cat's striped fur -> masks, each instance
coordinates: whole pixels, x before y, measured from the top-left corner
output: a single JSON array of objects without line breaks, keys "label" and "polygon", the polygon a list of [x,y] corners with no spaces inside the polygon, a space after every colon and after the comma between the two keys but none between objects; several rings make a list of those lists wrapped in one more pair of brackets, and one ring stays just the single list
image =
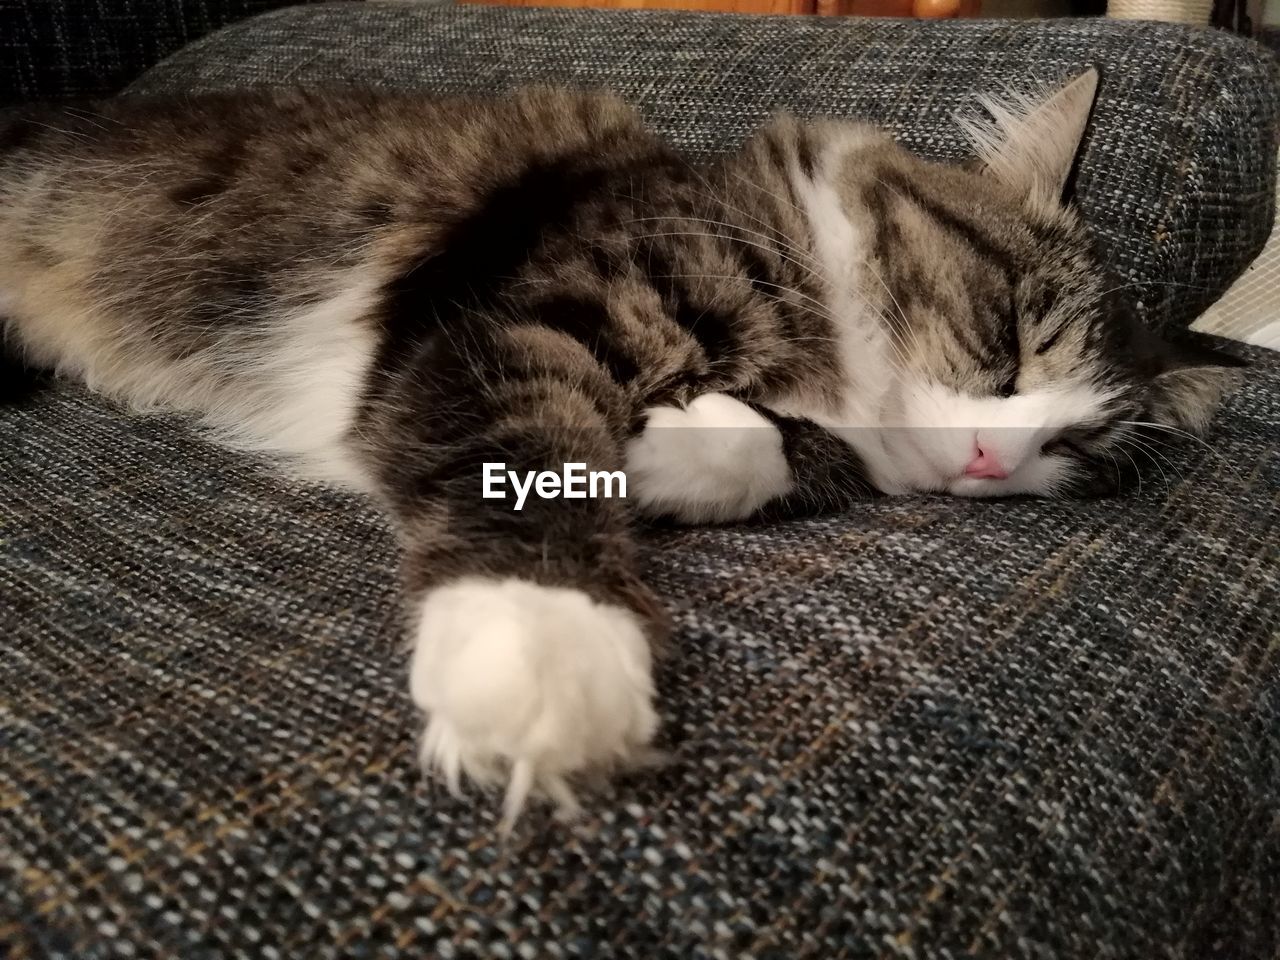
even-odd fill
[{"label": "cat's striped fur", "polygon": [[[693,521],[838,506],[866,493],[941,490],[972,495],[1105,489],[1131,420],[1200,427],[1220,386],[1208,359],[1189,367],[1166,348],[1137,342],[1077,217],[1058,202],[1094,94],[1091,72],[1056,95],[1009,110],[993,101],[994,124],[971,126],[982,162],[968,169],[924,163],[867,126],[777,119],[724,161],[695,169],[652,135],[620,101],[543,89],[486,102],[361,92],[269,93],[116,102],[13,116],[0,127],[0,311],[8,350],[137,405],[196,412],[228,438],[378,497],[400,529],[414,649],[411,690],[429,719],[424,755],[450,779],[509,780],[509,812],[536,786],[570,804],[566,777],[640,757],[655,728],[648,645],[666,632],[662,603],[641,581],[628,530],[634,508]],[[480,498],[482,463],[524,471],[576,462],[633,476],[633,500],[530,500],[520,512]],[[1002,462],[1000,478],[965,469],[974,451]]]}]

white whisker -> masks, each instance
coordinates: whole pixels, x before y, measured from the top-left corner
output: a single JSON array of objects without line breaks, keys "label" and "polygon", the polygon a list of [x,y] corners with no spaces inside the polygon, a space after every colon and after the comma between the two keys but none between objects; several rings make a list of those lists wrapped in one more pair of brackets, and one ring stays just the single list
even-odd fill
[{"label": "white whisker", "polygon": [[1230,461],[1212,446],[1196,435],[1187,431],[1167,425],[1148,421],[1116,421],[1131,426],[1142,427],[1161,431],[1193,441],[1208,451],[1210,455],[1220,460],[1234,476],[1247,486],[1248,480],[1234,468]]},{"label": "white whisker", "polygon": [[[1121,450],[1131,450],[1144,456],[1161,474],[1167,490],[1171,489],[1171,484],[1161,465],[1160,461],[1149,447],[1145,446],[1135,436],[1126,436],[1118,445]],[[1172,463],[1164,456],[1163,460],[1173,469]]]},{"label": "white whisker", "polygon": [[[720,234],[711,232],[685,231],[673,231],[638,235],[633,239],[652,239],[664,237],[671,237],[684,236],[726,240],[736,243],[743,243],[775,254],[785,261],[789,262],[813,276],[817,276],[812,269],[788,256],[768,244],[740,237],[726,237]],[[681,218],[696,222],[699,218]],[[648,219],[682,219],[680,218],[644,218]],[[700,221],[708,223],[717,223],[717,221]]]}]

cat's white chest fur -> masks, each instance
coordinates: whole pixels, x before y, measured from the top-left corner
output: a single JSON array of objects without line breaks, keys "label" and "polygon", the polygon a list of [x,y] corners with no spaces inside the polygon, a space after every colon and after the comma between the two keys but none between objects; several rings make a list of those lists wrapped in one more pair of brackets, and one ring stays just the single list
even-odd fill
[{"label": "cat's white chest fur", "polygon": [[793,186],[810,226],[814,254],[809,268],[820,275],[828,292],[828,311],[832,316],[842,370],[840,402],[833,406],[818,406],[803,400],[789,400],[770,405],[781,414],[809,419],[841,437],[858,452],[866,466],[871,480],[881,489],[893,492],[892,470],[884,450],[881,430],[885,400],[893,385],[893,346],[879,300],[864,289],[879,279],[870,257],[870,246],[862,228],[849,217],[828,172],[842,154],[858,146],[860,135],[855,132],[826,146],[810,178],[797,169],[791,170]]}]

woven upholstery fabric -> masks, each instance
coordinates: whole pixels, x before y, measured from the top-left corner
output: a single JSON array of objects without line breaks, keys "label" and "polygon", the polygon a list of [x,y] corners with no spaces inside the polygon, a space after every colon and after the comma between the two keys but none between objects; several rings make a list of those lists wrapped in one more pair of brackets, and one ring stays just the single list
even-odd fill
[{"label": "woven upholstery fabric", "polygon": [[886,127],[917,152],[939,159],[963,157],[965,148],[951,117],[957,109],[971,108],[973,93],[1025,87],[1031,79],[1055,83],[1093,63],[1102,70],[1104,81],[1076,184],[1079,201],[1105,249],[1119,282],[1132,283],[1149,324],[1186,324],[1221,293],[1264,245],[1273,215],[1278,116],[1276,59],[1259,45],[1227,34],[1166,24],[1136,24],[1103,20],[931,22],[836,18],[759,18],[650,12],[615,12],[468,7],[425,9],[377,3],[287,9],[236,27],[194,45],[147,76],[135,89],[150,91],[221,89],[253,84],[359,83],[456,93],[489,92],[534,82],[611,88],[639,106],[656,129],[694,157],[735,146],[773,110],[871,120]]},{"label": "woven upholstery fabric", "polygon": [[[364,501],[280,480],[260,463],[206,444],[180,419],[130,416],[68,385],[0,411],[0,954],[41,959],[460,957],[808,958],[873,957],[1272,958],[1280,949],[1280,459],[1280,359],[1258,348],[1231,347],[1255,364],[1201,445],[1171,444],[1141,490],[1119,499],[1079,503],[901,498],[866,504],[843,515],[781,525],[645,533],[648,575],[674,612],[677,650],[658,669],[666,769],[622,779],[590,799],[586,820],[568,829],[536,809],[503,844],[494,797],[453,798],[417,772],[389,528]],[[1145,66],[1143,84],[1102,106],[1083,181],[1093,209],[1145,216],[1146,203],[1110,198],[1114,184],[1166,201],[1170,225],[1188,209],[1236,211],[1232,238],[1129,247],[1130,262],[1152,272],[1243,254],[1253,217],[1230,193],[1247,167],[1242,109],[1270,119],[1270,82],[1252,48],[1224,38],[1150,26],[866,24],[465,10],[314,7],[234,28],[164,66],[145,83],[151,90],[344,77],[454,90],[504,87],[531,75],[617,84],[691,152],[706,152],[743,134],[771,102],[885,118],[919,149],[944,154],[956,148],[946,120],[962,89],[1038,66],[1052,74],[1094,57]],[[1182,175],[1114,120],[1169,132],[1177,104],[1205,96],[1174,85],[1172,73],[1210,87],[1218,119],[1238,136],[1233,170],[1202,141]],[[1178,155],[1200,132],[1189,125],[1160,148]]]},{"label": "woven upholstery fabric", "polygon": [[104,96],[112,93],[179,47],[235,20],[285,5],[292,0],[59,0],[0,0],[0,105],[29,101]]},{"label": "woven upholstery fabric", "polygon": [[70,387],[0,413],[0,938],[11,959],[465,957],[797,958],[872,957],[1273,958],[1280,947],[1280,643],[1279,361],[1252,347],[1259,365],[1212,429],[1213,450],[1174,447],[1137,496],[1088,503],[885,500],[837,517],[773,526],[647,534],[649,578],[671,602],[679,642],[657,676],[669,769],[623,780],[590,801],[588,819],[570,831],[535,810],[506,845],[496,839],[497,797],[453,798],[417,773],[396,602],[394,545],[380,517],[359,500],[280,482],[259,465],[202,443],[178,421],[128,417]]}]

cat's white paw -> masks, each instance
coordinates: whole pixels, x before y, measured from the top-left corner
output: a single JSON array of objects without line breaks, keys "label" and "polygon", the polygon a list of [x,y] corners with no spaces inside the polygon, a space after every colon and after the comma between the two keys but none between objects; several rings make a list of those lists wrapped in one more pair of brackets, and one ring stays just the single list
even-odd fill
[{"label": "cat's white paw", "polygon": [[422,745],[422,762],[442,774],[456,794],[463,774],[481,784],[507,783],[504,829],[511,826],[531,791],[552,797],[566,814],[577,808],[567,780],[576,773],[639,762],[657,727],[649,646],[638,617],[624,608],[600,603],[578,590],[544,586],[517,579],[491,580],[470,577],[431,591],[421,605],[410,670],[411,697],[428,718]]},{"label": "cat's white paw", "polygon": [[745,519],[770,501],[791,491],[793,480],[784,452],[781,434],[769,420],[745,404],[724,394],[710,393],[697,397],[686,408],[659,406],[647,409],[645,429],[628,443],[626,469],[630,497],[647,515],[671,517],[683,523],[724,522]]}]

